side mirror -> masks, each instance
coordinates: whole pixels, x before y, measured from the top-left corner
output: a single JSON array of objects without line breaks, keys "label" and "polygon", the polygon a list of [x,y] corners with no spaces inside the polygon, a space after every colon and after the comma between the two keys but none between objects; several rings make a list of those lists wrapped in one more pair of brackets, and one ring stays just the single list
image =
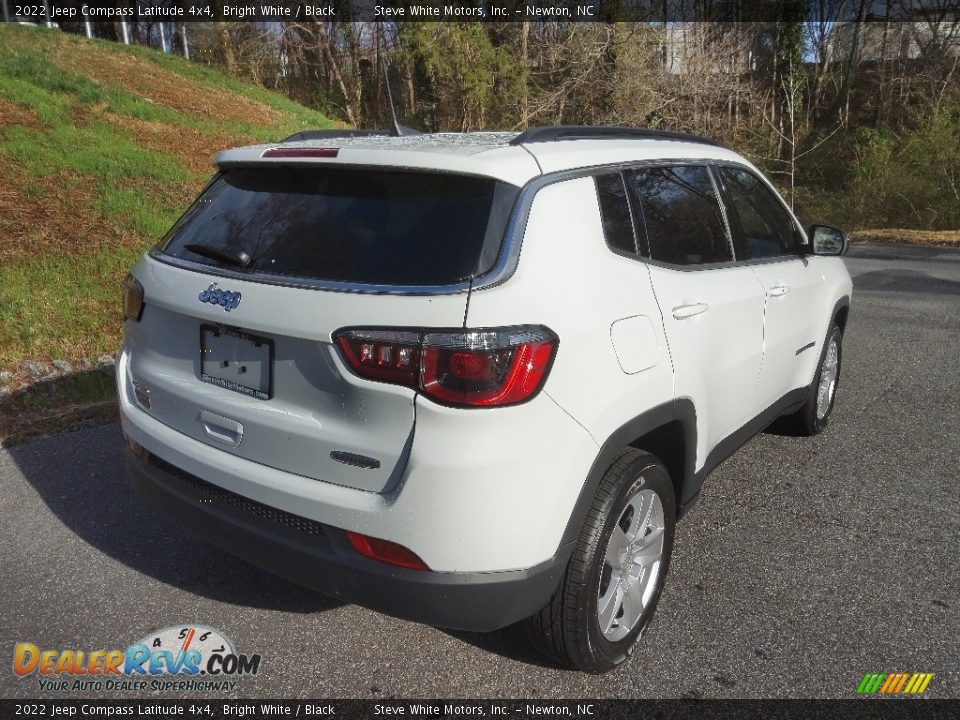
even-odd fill
[{"label": "side mirror", "polygon": [[827,225],[812,225],[808,231],[808,237],[811,243],[813,255],[838,256],[846,253],[848,246],[848,240],[846,234],[838,228]]}]

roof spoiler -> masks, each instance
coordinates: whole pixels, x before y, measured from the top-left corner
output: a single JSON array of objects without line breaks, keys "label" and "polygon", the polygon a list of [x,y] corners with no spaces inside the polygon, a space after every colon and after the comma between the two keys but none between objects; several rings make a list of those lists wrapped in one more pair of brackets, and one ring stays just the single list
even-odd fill
[{"label": "roof spoiler", "polygon": [[696,135],[662,130],[613,126],[587,126],[558,125],[531,128],[516,136],[509,144],[516,146],[524,144],[572,140],[595,139],[644,139],[693,142],[726,148],[724,144],[716,140]]},{"label": "roof spoiler", "polygon": [[323,140],[378,136],[388,136],[391,134],[384,130],[375,130],[371,129],[361,130],[337,129],[314,129],[297,132],[279,141],[282,143],[315,140]]}]

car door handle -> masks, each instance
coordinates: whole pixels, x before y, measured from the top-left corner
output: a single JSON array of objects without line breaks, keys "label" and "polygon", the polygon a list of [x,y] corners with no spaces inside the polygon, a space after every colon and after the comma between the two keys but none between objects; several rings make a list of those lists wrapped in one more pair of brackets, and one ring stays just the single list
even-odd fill
[{"label": "car door handle", "polygon": [[783,284],[779,284],[770,288],[768,295],[772,297],[778,297],[783,296],[789,293],[791,289],[790,286]]},{"label": "car door handle", "polygon": [[710,307],[705,303],[695,303],[693,304],[680,305],[673,308],[672,312],[674,317],[679,320],[689,318],[698,315],[707,311]]}]

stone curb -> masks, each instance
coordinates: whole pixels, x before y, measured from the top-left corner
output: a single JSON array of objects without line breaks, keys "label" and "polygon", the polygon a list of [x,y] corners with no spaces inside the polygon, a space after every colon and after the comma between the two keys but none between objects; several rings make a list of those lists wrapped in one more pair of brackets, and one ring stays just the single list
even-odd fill
[{"label": "stone curb", "polygon": [[99,371],[109,375],[114,375],[116,359],[110,355],[102,355],[96,358],[84,358],[75,365],[65,360],[55,360],[50,363],[39,361],[25,361],[20,363],[15,370],[0,371],[0,401],[16,394],[22,393],[40,384],[91,371]]}]

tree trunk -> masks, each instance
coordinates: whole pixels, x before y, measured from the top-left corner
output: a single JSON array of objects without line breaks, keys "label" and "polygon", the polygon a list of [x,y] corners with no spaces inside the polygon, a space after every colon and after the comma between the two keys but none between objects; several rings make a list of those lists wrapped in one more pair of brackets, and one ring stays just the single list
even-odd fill
[{"label": "tree trunk", "polygon": [[529,67],[529,23],[522,22],[520,32],[520,60],[524,69],[524,79],[521,91],[520,104],[520,118],[522,126],[526,127],[529,115],[529,101],[528,97],[529,77],[527,74]]},{"label": "tree trunk", "polygon": [[237,71],[237,65],[233,47],[233,43],[227,23],[223,22],[216,22],[215,25],[217,40],[221,57],[223,61],[226,72],[231,75],[236,75]]}]

